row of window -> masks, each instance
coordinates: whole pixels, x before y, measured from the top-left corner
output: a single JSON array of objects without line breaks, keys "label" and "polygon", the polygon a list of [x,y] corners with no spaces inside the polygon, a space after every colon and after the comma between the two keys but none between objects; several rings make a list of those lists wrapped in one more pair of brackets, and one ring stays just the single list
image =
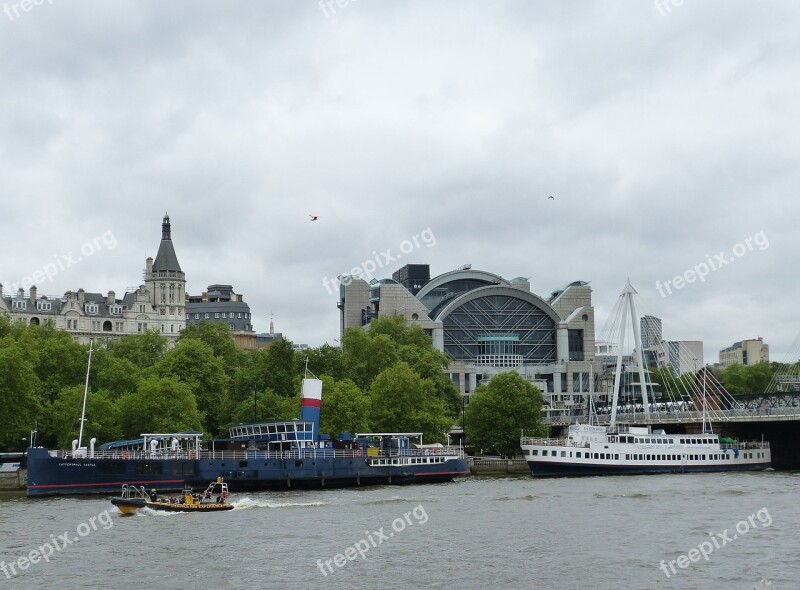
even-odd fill
[{"label": "row of window", "polygon": [[[239,313],[231,312],[214,312],[214,319],[229,319],[250,319],[250,313],[244,312],[237,312]],[[186,317],[187,320],[191,320],[193,314],[195,319],[199,321],[201,313],[196,313],[192,314],[187,312]],[[210,319],[210,313],[203,313],[204,319]]]}]

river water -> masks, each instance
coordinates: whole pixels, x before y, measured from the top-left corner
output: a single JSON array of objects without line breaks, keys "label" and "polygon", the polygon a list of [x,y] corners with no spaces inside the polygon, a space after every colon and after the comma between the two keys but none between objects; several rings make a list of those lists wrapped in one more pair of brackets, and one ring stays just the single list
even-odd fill
[{"label": "river water", "polygon": [[[505,589],[658,589],[795,590],[800,588],[800,472],[738,473],[543,479],[474,477],[439,485],[234,494],[235,511],[207,514],[168,514],[151,512],[123,518],[104,496],[29,500],[18,494],[0,495],[0,563],[0,588],[119,589],[358,589],[362,588]],[[29,552],[41,547],[48,560]],[[32,557],[37,563],[19,562]]]}]

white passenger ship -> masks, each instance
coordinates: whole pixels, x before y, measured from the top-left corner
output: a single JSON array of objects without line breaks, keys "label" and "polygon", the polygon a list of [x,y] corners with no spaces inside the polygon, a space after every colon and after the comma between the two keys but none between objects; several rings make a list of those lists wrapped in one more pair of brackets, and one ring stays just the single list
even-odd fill
[{"label": "white passenger ship", "polygon": [[[703,412],[701,434],[667,434],[662,430],[617,424],[617,415],[622,359],[626,330],[621,329],[614,380],[612,409],[609,426],[582,424],[570,425],[566,439],[535,438],[521,437],[520,445],[533,476],[637,474],[763,470],[771,466],[771,454],[769,442],[740,442],[710,433],[706,425],[705,375],[703,379]],[[649,404],[641,352],[640,332],[633,297],[636,292],[628,281],[617,305],[622,305],[621,318],[624,323],[629,313],[634,334],[642,399],[645,417],[649,419]]]},{"label": "white passenger ship", "polygon": [[640,474],[726,471],[743,470],[762,470],[770,467],[771,456],[769,442],[753,442],[721,441],[716,434],[666,434],[662,429],[648,432],[648,428],[622,425],[612,432],[603,426],[579,424],[570,425],[567,439],[522,438],[521,447],[533,476]]}]

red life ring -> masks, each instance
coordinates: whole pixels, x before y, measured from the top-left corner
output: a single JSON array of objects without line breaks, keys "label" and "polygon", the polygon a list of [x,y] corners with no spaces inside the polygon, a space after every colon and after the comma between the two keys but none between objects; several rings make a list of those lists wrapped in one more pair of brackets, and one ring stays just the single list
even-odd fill
[{"label": "red life ring", "polygon": [[438,454],[439,453],[439,449],[438,448],[434,448],[433,451],[434,454]]},{"label": "red life ring", "polygon": [[355,454],[356,454],[357,457],[361,457],[362,455],[362,451],[359,447],[359,449],[357,449]]},{"label": "red life ring", "polygon": [[193,451],[192,450],[189,454],[189,458],[191,459],[195,459],[195,452]]},{"label": "red life ring", "polygon": [[128,451],[123,450],[122,453],[122,458],[124,459],[128,459],[129,456]]}]

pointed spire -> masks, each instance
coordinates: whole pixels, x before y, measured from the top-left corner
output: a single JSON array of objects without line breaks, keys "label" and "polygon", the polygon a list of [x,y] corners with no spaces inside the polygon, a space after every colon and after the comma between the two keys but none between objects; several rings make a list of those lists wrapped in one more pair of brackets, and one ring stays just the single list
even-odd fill
[{"label": "pointed spire", "polygon": [[162,223],[162,240],[171,240],[171,233],[170,220],[168,214],[166,211]]},{"label": "pointed spire", "polygon": [[274,336],[274,324],[273,320],[274,314],[271,313],[270,316],[270,336]]}]

